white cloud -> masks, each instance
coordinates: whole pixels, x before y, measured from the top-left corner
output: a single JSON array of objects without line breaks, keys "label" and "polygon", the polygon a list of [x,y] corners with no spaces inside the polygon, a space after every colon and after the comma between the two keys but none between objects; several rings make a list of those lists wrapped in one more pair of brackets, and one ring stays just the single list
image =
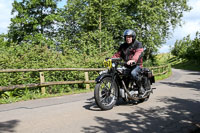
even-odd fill
[{"label": "white cloud", "polygon": [[200,31],[200,1],[198,0],[190,0],[188,4],[188,5],[192,7],[192,10],[189,12],[184,12],[184,14],[183,19],[184,23],[181,28],[180,26],[175,29],[173,33],[173,37],[172,35],[171,39],[167,40],[167,41],[165,45],[163,45],[163,48],[159,49],[159,51],[160,53],[169,51],[169,45],[173,46],[176,41],[176,40],[180,40],[187,36],[187,35],[191,35],[190,36],[192,40],[195,36],[197,31]]},{"label": "white cloud", "polygon": [[7,33],[7,27],[8,27],[10,23],[10,19],[12,16],[11,17],[12,4],[13,0],[0,0],[0,34],[3,33]]},{"label": "white cloud", "polygon": [[200,13],[200,7],[199,9],[200,5],[200,1],[198,0],[191,0],[187,3],[192,7],[192,10],[189,12],[185,12],[184,19],[188,21],[199,21],[200,15],[199,11]]}]

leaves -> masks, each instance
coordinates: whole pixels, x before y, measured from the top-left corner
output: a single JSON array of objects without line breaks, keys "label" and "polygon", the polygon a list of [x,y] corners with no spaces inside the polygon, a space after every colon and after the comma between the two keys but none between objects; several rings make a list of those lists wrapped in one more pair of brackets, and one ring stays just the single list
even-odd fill
[{"label": "leaves", "polygon": [[54,35],[56,31],[55,28],[54,24],[55,24],[54,20],[56,20],[57,16],[57,2],[61,0],[43,0],[45,1],[37,0],[23,0],[22,2],[18,2],[15,0],[13,4],[13,7],[12,14],[16,14],[16,16],[15,17],[11,19],[11,23],[9,29],[8,36],[10,41],[16,42],[18,43],[23,42],[27,35],[28,36],[33,36],[36,34],[43,34],[44,37],[49,38]]},{"label": "leaves", "polygon": [[191,41],[189,34],[188,36],[183,38],[182,40],[176,41],[176,42],[174,46],[171,51],[173,55],[177,56],[181,58],[185,58],[191,60],[195,60],[200,61],[200,37],[199,39],[200,35],[199,32],[196,32],[196,36],[193,41],[192,39]]},{"label": "leaves", "polygon": [[[26,68],[77,67],[102,67],[102,62],[104,58],[112,56],[115,51],[114,47],[117,46],[124,41],[123,36],[124,29],[132,29],[136,31],[138,40],[142,42],[145,49],[145,55],[146,59],[151,58],[153,61],[153,55],[169,36],[171,27],[174,28],[181,23],[181,19],[183,15],[183,11],[189,11],[190,9],[187,4],[187,0],[122,0],[67,0],[64,8],[57,8],[57,3],[61,0],[24,0],[20,2],[14,0],[12,13],[14,16],[11,20],[11,25],[10,23],[8,34],[0,36],[0,69]],[[38,73],[10,73],[8,74],[0,74],[0,86],[4,86],[14,84],[39,83]],[[82,74],[74,72],[65,73],[65,72],[44,73],[47,81],[64,80],[73,80],[83,78]],[[192,42],[195,48],[199,48],[199,40],[197,39]],[[70,84],[63,87],[66,91],[70,90]],[[56,92],[56,86],[54,86],[48,90]],[[199,51],[195,49],[191,50],[199,55]],[[95,74],[90,77],[93,79],[97,76]],[[79,84],[74,87],[84,87]],[[185,52],[183,48],[183,53]]]}]

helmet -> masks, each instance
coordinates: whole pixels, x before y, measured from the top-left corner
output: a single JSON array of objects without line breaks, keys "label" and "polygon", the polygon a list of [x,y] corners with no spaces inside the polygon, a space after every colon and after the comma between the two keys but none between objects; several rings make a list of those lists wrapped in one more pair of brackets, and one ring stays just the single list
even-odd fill
[{"label": "helmet", "polygon": [[125,40],[127,35],[132,35],[133,40],[135,40],[136,36],[136,34],[133,30],[129,29],[125,30],[123,35]]}]

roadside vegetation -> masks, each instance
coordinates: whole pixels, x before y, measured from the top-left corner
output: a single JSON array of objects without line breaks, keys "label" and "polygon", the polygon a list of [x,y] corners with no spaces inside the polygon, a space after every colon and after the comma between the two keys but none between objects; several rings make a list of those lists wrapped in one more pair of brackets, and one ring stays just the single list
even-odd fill
[{"label": "roadside vegetation", "polygon": [[[16,89],[12,91],[0,92],[1,95],[0,100],[0,104],[6,103],[10,103],[20,101],[32,100],[35,99],[52,97],[59,96],[75,94],[80,93],[84,93],[93,91],[95,84],[90,84],[90,89],[86,90],[85,88],[85,84],[75,84],[73,85],[57,85],[46,87],[46,93],[44,94],[41,93],[41,88],[29,88],[21,90],[20,89]],[[17,73],[0,73],[0,78],[4,80],[1,81],[2,86],[6,86],[10,84],[14,85],[15,84],[24,84],[35,83],[39,83],[40,81],[38,73],[32,72],[21,72]],[[65,81],[66,79],[70,81],[77,80],[84,80],[84,73],[76,72],[45,72],[45,80],[48,81]],[[153,64],[152,61],[148,61],[144,62],[144,67],[149,67],[169,64],[168,63],[166,59],[169,58],[169,54],[158,54],[158,55],[153,58],[155,58]],[[67,68],[68,67],[80,67],[78,68],[85,67],[82,65],[78,66],[76,63],[76,65],[72,64],[65,64],[65,59],[63,64],[59,64],[58,63],[57,68],[63,67]],[[166,78],[170,76],[171,74],[171,66],[168,71],[168,73],[162,75],[156,76],[155,77],[156,80],[161,80]],[[90,80],[94,79],[98,76],[98,72],[91,72],[89,73],[90,77]],[[55,60],[53,55],[55,55],[55,53],[53,54],[48,54],[49,59],[41,62],[47,62],[52,63],[51,60]],[[106,57],[101,57],[100,61],[98,62],[99,66],[96,66],[96,68],[100,68],[104,67],[102,62],[105,58]],[[19,65],[26,65],[22,63],[27,61],[26,60],[22,60],[24,61],[19,62]],[[46,64],[41,64],[37,63],[38,66],[39,64],[39,68],[41,68]],[[32,68],[37,68],[37,66],[34,67],[34,63],[33,62]],[[36,52],[36,49],[32,51]],[[30,53],[28,53],[34,55],[36,54]],[[13,64],[15,64],[9,61],[7,61]],[[44,54],[45,56],[45,52],[43,50]],[[25,55],[26,51],[24,51]]]},{"label": "roadside vegetation", "polygon": [[[166,59],[154,57],[158,50],[170,35],[170,28],[174,28],[182,23],[183,12],[192,10],[187,4],[187,0],[178,1],[172,0],[159,0],[149,2],[145,0],[138,1],[134,0],[125,1],[117,0],[108,1],[106,0],[97,1],[85,0],[67,0],[65,6],[61,8],[58,8],[57,3],[61,0],[24,0],[20,2],[14,0],[12,12],[13,17],[9,27],[8,34],[0,34],[0,69],[20,69],[43,68],[99,68],[103,67],[102,61],[107,57],[111,57],[115,51],[114,47],[119,47],[119,45],[123,40],[123,33],[125,29],[132,29],[136,31],[138,40],[142,42],[145,50],[144,58],[146,67],[156,66],[166,64]],[[17,89],[13,91],[0,92],[0,103],[8,103],[21,100],[36,99],[36,98],[75,93],[84,91],[85,85],[83,84],[76,84],[72,85],[59,85],[47,87],[47,94],[42,95],[39,88],[26,89],[24,90]],[[19,73],[0,73],[0,86],[4,86],[22,84],[38,83],[40,79],[38,73],[34,72],[21,72]],[[84,79],[84,73],[74,72],[45,72],[45,81],[55,81],[80,80]],[[99,73],[92,72],[94,73],[89,73],[90,80],[95,79]],[[159,79],[166,78],[161,76]],[[94,87],[93,83],[90,88]]]},{"label": "roadside vegetation", "polygon": [[196,32],[196,37],[192,40],[189,35],[181,40],[177,40],[174,46],[171,51],[171,53],[175,56],[171,58],[169,62],[171,62],[173,67],[175,68],[188,70],[199,71],[200,71],[200,37],[200,33],[198,32]]}]

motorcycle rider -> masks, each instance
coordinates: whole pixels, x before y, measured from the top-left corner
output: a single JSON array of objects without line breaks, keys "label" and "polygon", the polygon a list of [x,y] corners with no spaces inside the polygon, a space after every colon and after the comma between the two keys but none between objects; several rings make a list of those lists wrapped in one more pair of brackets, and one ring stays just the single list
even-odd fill
[{"label": "motorcycle rider", "polygon": [[139,77],[139,72],[140,72],[143,65],[142,62],[143,64],[142,54],[144,50],[141,42],[137,41],[136,38],[136,34],[133,30],[129,29],[128,29],[126,30],[125,30],[123,35],[124,37],[124,43],[120,45],[120,47],[116,53],[111,57],[114,58],[120,58],[120,57],[126,62],[128,66],[132,66],[130,65],[134,63],[140,64],[132,68],[131,73],[131,74],[133,78],[136,82],[136,83],[139,88],[139,92],[140,96],[145,92],[144,88],[142,87],[141,80]]}]

